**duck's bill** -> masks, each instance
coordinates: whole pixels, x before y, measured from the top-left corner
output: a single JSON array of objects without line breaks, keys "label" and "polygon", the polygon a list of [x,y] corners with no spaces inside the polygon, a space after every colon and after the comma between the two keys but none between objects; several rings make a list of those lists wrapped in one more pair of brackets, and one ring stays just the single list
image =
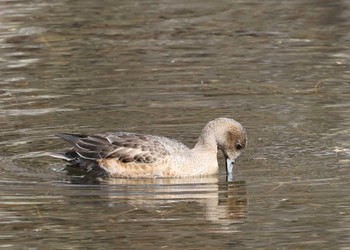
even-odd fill
[{"label": "duck's bill", "polygon": [[226,157],[225,162],[226,166],[227,174],[231,174],[233,173],[233,169],[235,161],[230,159]]}]

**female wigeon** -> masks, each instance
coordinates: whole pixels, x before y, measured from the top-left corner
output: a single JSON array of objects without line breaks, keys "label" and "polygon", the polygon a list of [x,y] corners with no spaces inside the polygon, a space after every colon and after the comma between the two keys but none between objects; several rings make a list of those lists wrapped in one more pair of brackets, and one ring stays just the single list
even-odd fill
[{"label": "female wigeon", "polygon": [[150,178],[183,177],[213,175],[217,173],[219,168],[217,158],[218,149],[222,150],[225,157],[227,172],[232,173],[233,166],[235,159],[241,155],[247,144],[247,136],[245,131],[241,124],[232,119],[226,118],[218,118],[208,123],[204,128],[194,148],[190,149],[183,144],[175,140],[164,137],[134,133],[120,132],[90,135],[83,135],[62,133],[57,135],[70,143],[74,146],[67,152],[60,154],[51,154],[51,156],[63,159],[69,162],[72,167],[77,168],[85,172],[98,176],[102,176],[126,178]]}]

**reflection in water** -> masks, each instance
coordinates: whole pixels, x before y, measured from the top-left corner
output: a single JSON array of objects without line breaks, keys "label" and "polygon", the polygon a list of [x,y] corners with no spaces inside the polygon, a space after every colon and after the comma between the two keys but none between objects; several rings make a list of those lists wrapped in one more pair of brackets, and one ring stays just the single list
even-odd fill
[{"label": "reflection in water", "polygon": [[[119,203],[127,203],[133,209],[124,211],[116,211],[116,213],[131,213],[136,210],[143,210],[153,214],[160,220],[166,220],[181,219],[181,214],[186,215],[195,207],[199,210],[204,210],[206,220],[221,225],[227,225],[244,222],[247,215],[247,199],[245,185],[245,181],[235,182],[224,182],[219,184],[217,176],[212,177],[194,178],[166,179],[122,179],[112,178],[98,181],[101,186],[101,190],[106,196],[109,207],[119,206]],[[73,183],[82,185],[82,179],[73,179]],[[200,221],[202,212],[196,212],[198,218],[192,218]],[[192,202],[191,209],[187,208]],[[105,200],[102,196],[100,200]],[[140,218],[141,221],[145,218]]]},{"label": "reflection in water", "polygon": [[[2,238],[7,240],[8,246],[16,247],[23,243],[27,245],[36,246],[54,246],[61,248],[80,246],[91,243],[91,239],[95,239],[97,247],[104,243],[108,246],[112,246],[115,239],[123,238],[140,246],[145,245],[145,241],[155,241],[151,246],[175,245],[186,242],[185,238],[191,235],[202,234],[209,236],[213,233],[218,234],[235,232],[238,226],[245,222],[247,215],[247,196],[244,182],[228,183],[218,183],[218,179],[213,177],[194,179],[154,179],[139,180],[123,179],[110,179],[100,180],[98,184],[91,184],[91,180],[73,179],[72,183],[58,183],[54,185],[47,183],[24,182],[20,183],[0,181],[1,193],[0,210],[1,226],[0,233]],[[129,243],[122,241],[119,246],[128,248]],[[171,236],[161,242],[156,239]],[[178,242],[178,239],[185,237],[183,242]],[[75,239],[81,239],[76,243],[71,241]],[[106,242],[98,239],[108,239]]]}]

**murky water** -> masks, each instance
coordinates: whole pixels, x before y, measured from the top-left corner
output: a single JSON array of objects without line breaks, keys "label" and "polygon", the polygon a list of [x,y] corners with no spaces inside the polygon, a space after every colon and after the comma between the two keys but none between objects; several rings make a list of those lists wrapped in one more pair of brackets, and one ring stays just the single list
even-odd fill
[{"label": "murky water", "polygon": [[[0,130],[1,134],[0,171],[0,247],[16,249],[180,249],[350,249],[350,67],[350,3],[346,1],[272,1],[196,1],[86,1],[13,1],[0,1]],[[212,177],[168,180],[131,180],[109,179],[97,180],[65,175],[63,162],[42,156],[44,152],[64,150],[68,145],[53,136],[59,132],[77,132],[132,131],[163,135],[176,138],[191,146],[195,143],[200,131],[207,121],[222,116],[235,118],[246,127],[249,137],[249,148],[237,163],[233,182],[226,181],[223,161],[221,175]]]}]

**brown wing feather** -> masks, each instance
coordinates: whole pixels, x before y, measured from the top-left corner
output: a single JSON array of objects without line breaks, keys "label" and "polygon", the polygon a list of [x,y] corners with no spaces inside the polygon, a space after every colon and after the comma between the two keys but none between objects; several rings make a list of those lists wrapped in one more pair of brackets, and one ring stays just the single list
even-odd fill
[{"label": "brown wing feather", "polygon": [[107,133],[109,134],[88,136],[77,139],[74,143],[74,149],[79,156],[85,159],[94,160],[110,158],[115,158],[124,163],[132,162],[145,163],[154,163],[157,159],[162,158],[169,154],[168,150],[164,146],[163,144],[158,141],[157,137],[153,136],[130,133]]},{"label": "brown wing feather", "polygon": [[153,163],[158,159],[169,155],[169,153],[164,146],[164,145],[159,142],[155,136],[143,135],[139,134],[123,133],[117,133],[115,134],[111,134],[106,137],[114,148],[114,150],[111,150],[106,158],[112,157],[118,159],[124,163],[130,162],[149,163]]}]

